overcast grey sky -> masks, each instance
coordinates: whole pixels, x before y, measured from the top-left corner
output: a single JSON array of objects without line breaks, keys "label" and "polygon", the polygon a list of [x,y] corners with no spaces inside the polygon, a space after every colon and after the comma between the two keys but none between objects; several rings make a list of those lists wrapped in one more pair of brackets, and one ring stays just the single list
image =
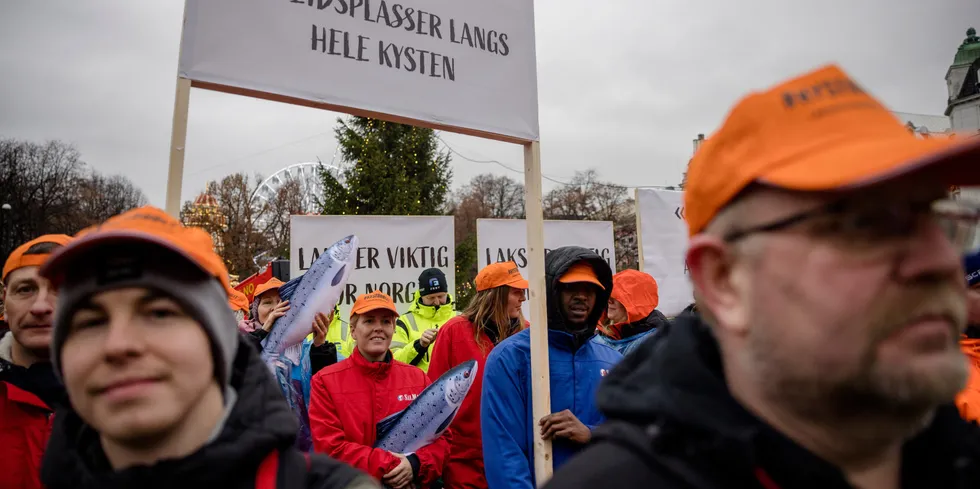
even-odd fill
[{"label": "overcast grey sky", "polygon": [[[694,136],[715,131],[732,105],[749,90],[762,88],[825,63],[837,62],[895,111],[941,115],[946,103],[945,73],[969,26],[980,27],[980,0],[827,0],[820,2],[775,0],[537,0],[535,9],[543,173],[563,181],[579,170],[596,167],[605,180],[628,185],[676,185],[691,154]],[[0,136],[34,140],[61,139],[75,144],[91,167],[108,174],[124,173],[143,189],[153,205],[164,206],[171,125],[183,1],[152,2],[128,0],[6,0],[0,3]],[[238,170],[267,176],[292,163],[333,157],[336,146],[332,131],[338,114],[199,90],[192,91],[185,166],[183,199],[193,198],[208,181]],[[460,153],[477,160],[496,159],[515,169],[523,168],[521,147],[445,133],[442,137]],[[477,164],[455,157],[455,186],[487,171],[523,178],[494,164]]]}]

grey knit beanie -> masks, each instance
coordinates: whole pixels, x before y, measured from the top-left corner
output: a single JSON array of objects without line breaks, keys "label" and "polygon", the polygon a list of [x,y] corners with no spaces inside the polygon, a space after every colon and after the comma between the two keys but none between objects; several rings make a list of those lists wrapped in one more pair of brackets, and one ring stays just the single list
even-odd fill
[{"label": "grey knit beanie", "polygon": [[51,358],[55,373],[60,377],[62,373],[60,358],[65,341],[70,331],[71,318],[81,303],[97,293],[124,288],[137,287],[155,290],[172,298],[184,308],[185,312],[201,324],[210,340],[215,369],[215,375],[224,392],[228,390],[232,366],[238,347],[238,329],[233,313],[228,305],[228,296],[222,284],[182,256],[162,247],[147,243],[131,242],[93,247],[67,271],[60,285],[51,346]]}]

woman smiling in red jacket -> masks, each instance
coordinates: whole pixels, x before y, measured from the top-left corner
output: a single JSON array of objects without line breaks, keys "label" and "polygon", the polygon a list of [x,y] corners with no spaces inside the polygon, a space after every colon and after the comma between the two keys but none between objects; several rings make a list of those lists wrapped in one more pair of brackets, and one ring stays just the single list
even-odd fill
[{"label": "woman smiling in red jacket", "polygon": [[397,311],[390,297],[379,291],[358,296],[353,306],[349,325],[356,345],[350,357],[320,371],[312,378],[309,416],[314,449],[360,469],[394,489],[405,489],[411,487],[427,487],[441,476],[449,451],[449,429],[434,442],[410,454],[400,454],[373,447],[377,436],[377,422],[406,408],[430,383],[423,372],[418,368],[392,359],[389,349],[394,330]]},{"label": "woman smiling in red jacket", "polygon": [[450,369],[468,360],[476,360],[478,364],[477,376],[452,425],[453,435],[449,460],[442,475],[446,489],[487,489],[488,485],[484,473],[480,416],[480,400],[484,365],[488,355],[496,344],[522,329],[524,322],[521,307],[525,300],[528,283],[520,274],[518,267],[512,261],[490,265],[481,270],[475,280],[477,292],[463,313],[444,324],[433,347],[428,374],[433,382]]}]

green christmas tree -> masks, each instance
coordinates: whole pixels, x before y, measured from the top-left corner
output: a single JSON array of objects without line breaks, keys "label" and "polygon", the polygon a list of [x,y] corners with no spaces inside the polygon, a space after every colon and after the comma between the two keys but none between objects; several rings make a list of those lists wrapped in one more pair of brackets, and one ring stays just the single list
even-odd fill
[{"label": "green christmas tree", "polygon": [[347,163],[343,172],[344,184],[339,183],[328,171],[321,171],[324,193],[321,203],[324,214],[341,215],[438,215],[443,213],[452,177],[449,154],[438,152],[436,135],[433,130],[361,117],[339,118],[335,133],[340,146],[343,161]]}]

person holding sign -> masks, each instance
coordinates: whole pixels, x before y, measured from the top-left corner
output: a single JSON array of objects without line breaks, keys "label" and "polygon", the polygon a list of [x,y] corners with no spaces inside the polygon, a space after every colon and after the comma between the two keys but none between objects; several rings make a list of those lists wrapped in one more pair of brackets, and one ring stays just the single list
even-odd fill
[{"label": "person holding sign", "polygon": [[317,373],[312,380],[309,416],[314,448],[317,452],[326,453],[361,470],[394,489],[426,488],[440,477],[449,452],[451,434],[448,429],[435,441],[411,454],[392,453],[373,446],[377,440],[377,427],[382,420],[405,409],[430,383],[423,371],[394,359],[389,349],[396,326],[397,310],[391,298],[382,292],[377,291],[360,295],[352,306],[350,322],[355,347],[350,357]]},{"label": "person holding sign", "polygon": [[395,336],[392,341],[392,351],[395,359],[418,367],[425,372],[429,367],[431,346],[435,340],[440,327],[446,322],[457,315],[452,298],[448,291],[448,283],[445,275],[439,268],[430,268],[422,272],[419,278],[419,289],[415,294],[414,300],[409,311],[397,319]]},{"label": "person holding sign", "polygon": [[632,351],[646,338],[667,325],[667,318],[656,309],[659,302],[657,281],[650,275],[636,270],[629,269],[618,273],[613,277],[613,289],[609,299],[606,314],[609,322],[592,341],[611,347],[625,356]]},{"label": "person holding sign", "polygon": [[549,357],[552,413],[536,423],[532,413],[530,330],[526,329],[503,341],[493,349],[486,362],[481,403],[481,417],[484,461],[489,489],[532,489],[536,487],[533,469],[533,430],[540,430],[544,438],[553,441],[553,459],[556,470],[590,441],[593,428],[604,420],[595,403],[595,392],[601,380],[623,356],[611,348],[591,342],[613,286],[612,272],[608,264],[600,255],[584,247],[566,246],[546,254],[545,267],[547,293]]},{"label": "person holding sign", "polygon": [[439,339],[434,346],[428,373],[430,380],[435,381],[446,372],[458,365],[470,360],[476,360],[478,367],[474,383],[462,404],[452,425],[453,435],[450,457],[443,474],[443,482],[446,489],[484,489],[488,487],[484,470],[480,417],[480,404],[485,363],[488,356],[497,344],[523,329],[526,325],[521,306],[525,302],[528,283],[521,275],[515,262],[502,262],[489,265],[478,272],[475,280],[476,294],[461,315],[449,320],[440,330]]},{"label": "person holding sign", "polygon": [[57,409],[41,470],[42,482],[47,489],[148,488],[274,488],[276,479],[296,481],[290,487],[310,489],[368,489],[378,486],[371,478],[327,456],[305,454],[294,448],[296,420],[262,360],[236,329],[233,314],[227,303],[228,272],[205,231],[187,227],[158,208],[142,207],[109,219],[105,223],[82,231],[73,241],[52,254],[39,273],[57,289],[57,304],[51,336],[52,369],[65,386],[70,403]]}]

